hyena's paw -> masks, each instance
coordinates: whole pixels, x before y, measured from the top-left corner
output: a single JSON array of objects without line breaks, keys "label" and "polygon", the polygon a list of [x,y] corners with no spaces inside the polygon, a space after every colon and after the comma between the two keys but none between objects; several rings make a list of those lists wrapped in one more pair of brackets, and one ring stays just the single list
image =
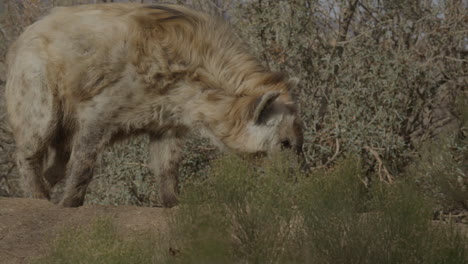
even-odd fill
[{"label": "hyena's paw", "polygon": [[24,192],[24,197],[28,198],[39,199],[45,199],[50,200],[50,197],[49,192],[45,187],[41,185],[37,185],[37,186],[27,188]]},{"label": "hyena's paw", "polygon": [[65,197],[60,201],[59,205],[63,206],[64,207],[78,207],[83,205],[84,203],[84,197],[78,197],[74,196],[76,197]]},{"label": "hyena's paw", "polygon": [[39,199],[43,199],[50,200],[50,197],[47,191],[40,190],[42,191],[36,191],[30,192],[24,196],[28,198]]}]

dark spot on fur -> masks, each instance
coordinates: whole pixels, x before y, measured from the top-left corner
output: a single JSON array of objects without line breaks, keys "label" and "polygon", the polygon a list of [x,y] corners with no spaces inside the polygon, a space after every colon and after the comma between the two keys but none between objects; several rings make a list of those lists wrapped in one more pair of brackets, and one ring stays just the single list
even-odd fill
[{"label": "dark spot on fur", "polygon": [[207,100],[210,101],[215,102],[221,100],[222,98],[221,96],[215,93],[210,93],[209,95],[208,93]]},{"label": "dark spot on fur", "polygon": [[286,80],[286,76],[284,73],[278,72],[275,72],[268,74],[266,78],[263,80],[263,84],[266,85],[272,85],[277,84]]},{"label": "dark spot on fur", "polygon": [[134,93],[128,93],[127,95],[127,99],[130,101],[134,99],[135,95]]},{"label": "dark spot on fur", "polygon": [[22,112],[22,106],[21,102],[18,102],[18,103],[15,108],[17,114],[20,114],[18,113]]},{"label": "dark spot on fur", "polygon": [[173,83],[169,83],[165,85],[160,89],[158,89],[158,94],[160,95],[164,95],[168,93],[174,86],[174,84]]},{"label": "dark spot on fur", "polygon": [[189,130],[187,127],[183,126],[176,126],[174,129],[175,133],[174,134],[176,138],[181,138],[185,137]]},{"label": "dark spot on fur", "polygon": [[36,142],[40,142],[41,141],[41,137],[40,134],[36,133],[34,133],[32,137],[33,140],[32,141]]}]

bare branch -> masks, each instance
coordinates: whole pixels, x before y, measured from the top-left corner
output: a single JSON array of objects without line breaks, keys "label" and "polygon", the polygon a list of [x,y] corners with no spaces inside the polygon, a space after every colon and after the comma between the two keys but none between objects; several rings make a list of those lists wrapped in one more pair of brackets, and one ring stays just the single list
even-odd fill
[{"label": "bare branch", "polygon": [[384,165],[382,161],[379,156],[379,153],[377,152],[372,148],[368,146],[363,147],[370,152],[376,160],[378,163],[378,172],[380,180],[383,182],[393,183],[393,177],[388,171]]}]

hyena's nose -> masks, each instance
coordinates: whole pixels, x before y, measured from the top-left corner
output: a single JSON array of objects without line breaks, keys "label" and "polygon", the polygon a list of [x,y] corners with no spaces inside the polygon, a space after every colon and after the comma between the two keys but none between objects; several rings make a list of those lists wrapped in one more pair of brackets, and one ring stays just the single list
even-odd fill
[{"label": "hyena's nose", "polygon": [[284,141],[283,139],[280,143],[281,145],[281,149],[283,150],[287,149],[291,149],[292,148],[292,144],[291,144],[290,140],[286,139]]}]

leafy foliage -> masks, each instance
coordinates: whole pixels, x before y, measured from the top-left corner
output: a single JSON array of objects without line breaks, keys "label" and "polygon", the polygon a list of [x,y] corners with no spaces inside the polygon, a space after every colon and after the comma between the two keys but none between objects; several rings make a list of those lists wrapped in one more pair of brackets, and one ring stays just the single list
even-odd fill
[{"label": "leafy foliage", "polygon": [[341,159],[338,166],[331,172],[318,172],[311,175],[305,175],[291,169],[290,164],[284,156],[264,164],[264,171],[248,165],[237,157],[227,157],[217,162],[210,177],[202,182],[193,182],[175,218],[174,244],[179,246],[182,256],[175,262],[186,263],[216,262],[229,263],[418,263],[468,263],[468,255],[465,247],[466,237],[452,226],[439,226],[431,222],[431,204],[410,184],[381,185],[370,190],[364,189],[362,163],[354,158]]}]

